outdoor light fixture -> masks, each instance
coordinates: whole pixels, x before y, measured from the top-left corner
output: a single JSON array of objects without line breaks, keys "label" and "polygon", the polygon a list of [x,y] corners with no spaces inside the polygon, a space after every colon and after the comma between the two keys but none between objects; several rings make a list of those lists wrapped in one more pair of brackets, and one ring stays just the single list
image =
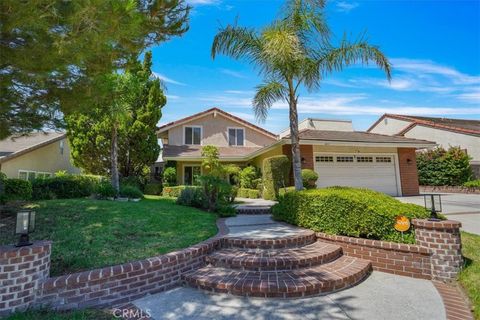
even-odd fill
[{"label": "outdoor light fixture", "polygon": [[424,194],[424,198],[425,208],[431,212],[431,215],[429,219],[431,221],[441,221],[438,217],[437,212],[442,212],[441,195],[439,194]]},{"label": "outdoor light fixture", "polygon": [[31,245],[32,244],[29,240],[29,233],[34,232],[35,228],[35,211],[18,211],[16,218],[15,234],[20,235],[19,240],[16,246],[18,247]]}]

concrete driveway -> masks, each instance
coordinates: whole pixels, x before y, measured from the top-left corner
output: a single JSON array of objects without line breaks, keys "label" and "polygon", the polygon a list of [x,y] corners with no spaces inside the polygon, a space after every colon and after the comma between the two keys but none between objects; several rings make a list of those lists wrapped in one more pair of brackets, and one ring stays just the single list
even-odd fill
[{"label": "concrete driveway", "polygon": [[[480,234],[480,194],[468,194],[446,193],[441,193],[442,205],[442,213],[452,220],[456,220],[462,222],[462,228],[464,231],[476,234]],[[402,197],[397,197],[398,200],[407,203],[412,203],[424,206],[424,197],[422,196]]]}]

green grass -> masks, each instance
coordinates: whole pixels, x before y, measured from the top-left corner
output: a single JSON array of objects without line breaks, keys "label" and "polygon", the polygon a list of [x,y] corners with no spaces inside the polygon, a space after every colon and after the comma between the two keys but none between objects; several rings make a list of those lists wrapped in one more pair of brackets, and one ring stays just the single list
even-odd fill
[{"label": "green grass", "polygon": [[63,312],[58,312],[47,310],[31,310],[26,312],[16,313],[12,315],[4,320],[112,320],[116,319],[112,315],[100,310],[86,310]]},{"label": "green grass", "polygon": [[118,264],[166,253],[187,247],[213,236],[217,232],[215,215],[193,208],[177,205],[174,199],[169,199],[156,196],[149,196],[140,202],[119,202],[103,200],[79,199],[57,200],[40,201],[32,205],[36,212],[36,230],[32,235],[32,239],[47,240],[52,240],[53,244],[51,260],[51,276],[59,275],[99,267]]},{"label": "green grass", "polygon": [[475,319],[480,320],[480,236],[464,232],[462,232],[462,236],[463,254],[467,264],[460,274],[459,279],[460,282],[465,289],[474,308],[474,313]]}]

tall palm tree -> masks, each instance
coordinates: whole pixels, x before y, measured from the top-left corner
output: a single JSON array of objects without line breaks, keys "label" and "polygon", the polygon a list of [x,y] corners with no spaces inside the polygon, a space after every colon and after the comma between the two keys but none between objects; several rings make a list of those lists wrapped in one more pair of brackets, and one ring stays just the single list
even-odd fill
[{"label": "tall palm tree", "polygon": [[268,26],[258,31],[251,28],[240,27],[235,24],[220,28],[213,41],[211,52],[213,60],[219,54],[224,54],[238,60],[246,60],[258,68],[259,72],[264,77],[264,83],[256,87],[256,93],[253,99],[253,107],[257,119],[264,122],[273,103],[280,101],[288,102],[292,151],[294,181],[296,190],[303,189],[301,174],[301,163],[299,139],[297,106],[300,87],[305,87],[309,92],[319,89],[322,78],[335,71],[339,71],[348,66],[357,63],[367,64],[374,63],[384,71],[389,81],[391,77],[391,64],[377,46],[370,45],[363,35],[354,41],[349,41],[345,36],[336,46],[331,43],[331,33],[323,14],[325,0],[287,0],[286,4],[280,17]]}]

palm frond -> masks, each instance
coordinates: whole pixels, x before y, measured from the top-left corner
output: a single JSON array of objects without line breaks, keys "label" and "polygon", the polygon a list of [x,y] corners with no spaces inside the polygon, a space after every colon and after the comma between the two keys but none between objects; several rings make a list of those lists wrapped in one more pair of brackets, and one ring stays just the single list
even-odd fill
[{"label": "palm frond", "polygon": [[304,37],[307,38],[309,34],[317,34],[323,37],[328,38],[330,35],[330,30],[324,16],[323,11],[325,4],[325,0],[291,0],[287,2],[282,20]]},{"label": "palm frond", "polygon": [[323,74],[341,70],[345,67],[353,64],[360,63],[366,65],[373,62],[381,69],[384,71],[389,81],[391,80],[391,64],[388,59],[380,50],[377,46],[371,45],[368,42],[363,36],[358,40],[350,43],[344,35],[344,37],[339,46],[335,48],[330,46],[325,48],[319,53],[317,55],[320,71]]},{"label": "palm frond", "polygon": [[261,50],[261,44],[255,31],[252,29],[242,27],[238,27],[234,25],[228,25],[228,26],[221,28],[214,38],[211,50],[211,55],[213,59],[219,54],[224,54],[233,58],[237,59],[249,56],[253,58],[259,55]]},{"label": "palm frond", "polygon": [[285,86],[281,83],[277,81],[273,80],[256,87],[257,91],[253,99],[253,106],[255,115],[257,120],[264,122],[266,119],[269,110],[274,103],[280,100],[286,100],[287,90]]},{"label": "palm frond", "polygon": [[313,91],[319,87],[322,76],[319,67],[319,61],[315,59],[310,57],[306,57],[301,63],[301,69],[300,69],[298,81],[303,83],[309,91]]}]

